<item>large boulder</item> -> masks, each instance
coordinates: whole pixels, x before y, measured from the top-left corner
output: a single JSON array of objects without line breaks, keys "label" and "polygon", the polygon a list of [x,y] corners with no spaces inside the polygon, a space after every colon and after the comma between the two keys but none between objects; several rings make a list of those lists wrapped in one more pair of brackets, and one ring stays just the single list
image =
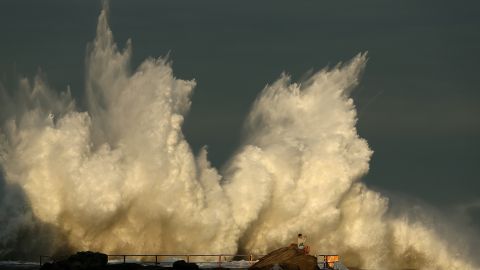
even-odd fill
[{"label": "large boulder", "polygon": [[85,252],[78,252],[64,260],[60,260],[53,263],[47,263],[41,266],[40,270],[89,270],[102,269],[107,265],[108,261],[108,257],[106,254],[95,252],[87,251]]},{"label": "large boulder", "polygon": [[108,256],[105,254],[97,252],[85,251],[83,252],[77,252],[76,254],[72,255],[68,258],[68,262],[71,264],[81,265],[86,267],[87,269],[96,268],[100,268],[108,264]]},{"label": "large boulder", "polygon": [[199,270],[199,266],[197,264],[193,263],[188,263],[183,260],[178,260],[180,261],[175,261],[172,266],[173,269],[176,270]]},{"label": "large boulder", "polygon": [[307,255],[304,251],[297,248],[295,244],[290,246],[281,248],[271,252],[267,255],[263,257],[256,263],[249,268],[251,270],[268,270],[272,269],[277,270],[283,269],[284,270],[315,270],[318,268],[317,263],[317,259],[315,256]]}]

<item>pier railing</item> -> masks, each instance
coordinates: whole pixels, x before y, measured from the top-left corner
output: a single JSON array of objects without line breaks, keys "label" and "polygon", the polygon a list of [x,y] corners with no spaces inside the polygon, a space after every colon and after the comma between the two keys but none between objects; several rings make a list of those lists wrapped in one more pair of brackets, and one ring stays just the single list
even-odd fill
[{"label": "pier railing", "polygon": [[[111,263],[117,258],[116,262],[122,263],[126,263],[128,259],[138,258],[141,260],[134,260],[144,263],[151,263],[157,265],[163,263],[173,263],[173,261],[168,261],[168,258],[178,260],[183,259],[187,262],[200,263],[217,263],[220,268],[222,264],[234,261],[246,261],[251,264],[266,255],[254,254],[108,254],[108,262]],[[325,266],[333,266],[333,262],[339,261],[339,255],[313,255],[319,259],[319,263],[323,262]],[[53,261],[52,256],[42,256],[39,257],[40,267],[44,263]],[[149,258],[153,259],[150,261],[147,259]]]},{"label": "pier railing", "polygon": [[[161,260],[164,259],[172,258],[179,259],[183,259],[187,262],[200,263],[218,263],[219,266],[221,266],[222,262],[227,262],[243,260],[250,262],[255,261],[266,255],[248,254],[185,254],[108,254],[109,262],[110,262],[112,258],[120,258],[123,263],[127,263],[127,258],[142,258],[142,263],[155,263],[156,265],[162,263],[174,263],[170,261]],[[146,258],[152,258],[156,259],[153,261],[143,260]],[[200,258],[205,260],[197,260]],[[208,258],[212,258],[209,261]]]},{"label": "pier railing", "polygon": [[[184,259],[186,262],[201,263],[218,263],[219,267],[223,263],[234,261],[238,261],[242,260],[247,261],[251,263],[266,255],[252,254],[108,254],[108,262],[110,263],[114,262],[114,258],[118,258],[117,262],[119,261],[125,263],[128,261],[127,259],[139,258],[141,263],[151,263],[157,265],[161,263],[173,263],[173,261],[169,261],[164,259],[173,258],[176,260]],[[42,255],[39,259],[40,265],[43,265],[44,263],[54,261],[53,256],[46,256]],[[147,259],[149,258],[153,259],[150,261]],[[201,258],[202,260],[197,260]]]}]

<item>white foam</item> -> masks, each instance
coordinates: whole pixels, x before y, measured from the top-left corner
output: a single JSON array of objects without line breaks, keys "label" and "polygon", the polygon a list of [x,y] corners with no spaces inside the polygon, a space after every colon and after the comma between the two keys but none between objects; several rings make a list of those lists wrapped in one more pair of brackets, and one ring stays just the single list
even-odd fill
[{"label": "white foam", "polygon": [[346,264],[372,268],[410,267],[436,269],[476,269],[467,258],[462,257],[461,246],[448,243],[428,224],[420,220],[386,216],[388,199],[365,187],[359,180],[367,172],[372,152],[364,139],[360,138],[355,127],[357,119],[356,110],[350,94],[366,64],[366,54],[360,54],[347,63],[319,71],[304,82],[294,83],[285,75],[262,91],[252,108],[245,126],[245,140],[222,174],[209,164],[205,148],[196,157],[181,132],[182,123],[190,107],[190,97],[196,82],[175,78],[170,64],[164,59],[147,59],[134,71],[129,65],[132,48],[130,41],[122,52],[117,48],[107,22],[107,12],[104,8],[99,18],[96,37],[89,49],[86,64],[86,91],[88,111],[79,111],[69,92],[57,94],[39,77],[32,83],[25,79],[20,81],[15,99],[2,92],[0,151],[0,162],[6,182],[5,195],[0,204],[0,216],[4,225],[0,230],[0,256],[19,250],[32,254],[51,254],[69,246],[76,250],[97,250],[108,253],[170,253],[235,254],[239,249],[262,254],[295,241],[296,234],[301,231],[308,236],[307,244],[315,251],[320,250],[343,255]]}]

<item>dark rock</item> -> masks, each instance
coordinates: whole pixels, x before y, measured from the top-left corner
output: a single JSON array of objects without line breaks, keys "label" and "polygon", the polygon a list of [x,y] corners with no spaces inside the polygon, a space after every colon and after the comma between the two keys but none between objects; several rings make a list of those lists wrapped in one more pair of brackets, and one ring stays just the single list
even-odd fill
[{"label": "dark rock", "polygon": [[297,248],[296,245],[293,245],[288,247],[284,247],[276,250],[263,257],[256,263],[249,268],[251,270],[268,270],[272,269],[279,270],[281,269],[286,270],[315,270],[318,268],[317,263],[317,257],[305,254],[304,251]]},{"label": "dark rock", "polygon": [[199,268],[197,264],[193,263],[188,263],[183,260],[178,260],[180,261],[175,261],[173,264],[173,269],[176,270],[198,270]]},{"label": "dark rock", "polygon": [[95,268],[100,268],[108,264],[108,256],[105,254],[97,252],[86,251],[84,252],[78,252],[75,254],[69,257],[67,260],[71,266],[82,268],[90,269]]},{"label": "dark rock", "polygon": [[112,264],[108,265],[101,269],[110,270],[139,270],[144,269],[144,266],[140,265],[142,264],[132,263],[121,263],[117,264]]},{"label": "dark rock", "polygon": [[171,270],[174,268],[169,267],[165,267],[158,265],[147,265],[142,267],[144,268],[142,269],[149,270]]},{"label": "dark rock", "polygon": [[53,263],[46,263],[41,266],[40,270],[98,270],[102,269],[107,265],[108,261],[108,256],[105,254],[94,252],[86,251],[88,252],[77,252],[76,254],[72,255],[66,259],[57,261]]},{"label": "dark rock", "polygon": [[60,269],[58,265],[54,263],[50,263],[48,262],[44,264],[40,267],[40,270],[60,270]]}]

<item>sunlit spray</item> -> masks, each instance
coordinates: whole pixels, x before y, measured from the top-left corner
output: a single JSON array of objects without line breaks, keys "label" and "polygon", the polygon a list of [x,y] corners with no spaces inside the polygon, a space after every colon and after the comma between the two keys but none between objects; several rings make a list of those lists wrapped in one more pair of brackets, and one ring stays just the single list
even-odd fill
[{"label": "sunlit spray", "polygon": [[390,269],[413,267],[424,269],[475,269],[474,265],[460,255],[457,247],[446,243],[434,229],[420,220],[388,216],[388,199],[369,189],[358,180],[367,173],[372,152],[364,139],[360,138],[355,127],[357,119],[355,106],[350,96],[367,62],[366,54],[359,54],[347,63],[323,69],[302,82],[292,83],[286,74],[260,92],[246,121],[244,141],[221,174],[209,164],[205,148],[195,157],[180,128],[190,107],[190,98],[196,82],[175,78],[170,64],[163,58],[145,60],[134,72],[129,66],[132,48],[130,40],[124,50],[119,50],[114,42],[104,8],[99,17],[96,39],[89,45],[86,61],[86,83],[87,111],[79,111],[68,90],[60,94],[48,87],[39,75],[33,82],[22,78],[14,96],[1,89],[1,106],[0,161],[4,183],[0,190],[0,256],[51,254],[65,250],[96,250],[109,253],[235,253],[239,251],[262,253],[293,243],[298,232],[307,234],[312,251],[340,253],[346,263],[367,268]]}]

